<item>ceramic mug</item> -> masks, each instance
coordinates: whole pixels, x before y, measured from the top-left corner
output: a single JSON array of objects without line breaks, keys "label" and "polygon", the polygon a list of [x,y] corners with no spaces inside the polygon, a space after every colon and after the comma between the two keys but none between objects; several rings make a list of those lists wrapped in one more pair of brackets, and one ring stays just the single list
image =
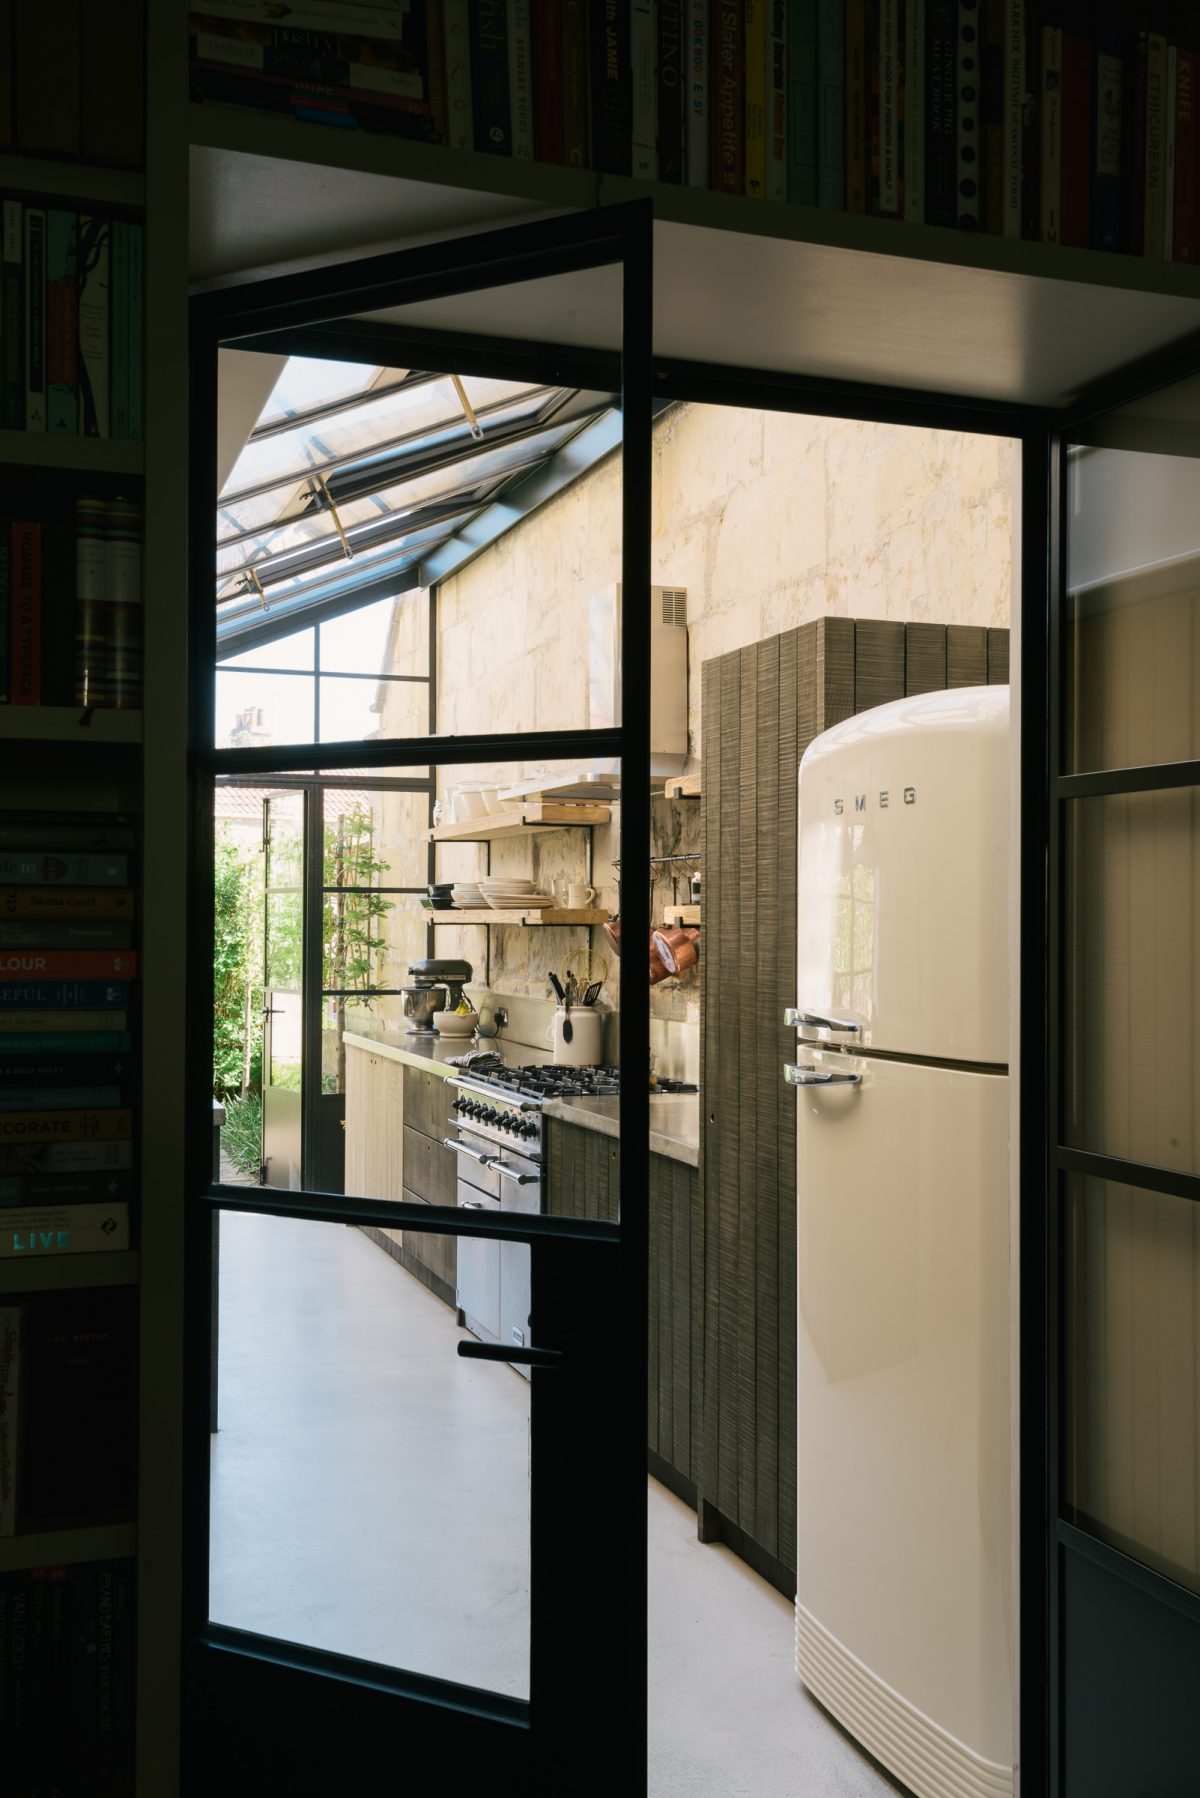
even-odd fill
[{"label": "ceramic mug", "polygon": [[581,910],[589,908],[595,900],[597,890],[592,886],[582,883],[569,883],[567,890],[567,901],[568,909],[575,910]]}]

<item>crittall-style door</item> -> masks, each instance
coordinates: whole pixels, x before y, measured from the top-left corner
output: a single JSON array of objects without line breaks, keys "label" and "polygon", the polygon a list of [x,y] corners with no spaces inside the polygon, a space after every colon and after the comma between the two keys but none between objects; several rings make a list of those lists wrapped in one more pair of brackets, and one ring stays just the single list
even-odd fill
[{"label": "crittall-style door", "polygon": [[1118,395],[1120,402],[1067,419],[1051,444],[1050,833],[1050,1111],[1047,1224],[1049,1613],[1048,1758],[1054,1798],[1181,1798],[1200,1789],[1200,1041],[1200,375]]},{"label": "crittall-style door", "polygon": [[262,1180],[265,1185],[287,1189],[302,1187],[302,1104],[304,1009],[303,953],[305,816],[303,792],[267,796],[262,800],[264,872],[262,1047]]},{"label": "crittall-style door", "polygon": [[[187,1792],[323,1794],[446,1784],[468,1790],[634,1794],[645,1788],[647,1088],[631,1080],[622,1096],[619,1222],[553,1218],[507,1200],[525,1189],[506,1149],[471,1158],[473,1200],[452,1201],[459,1158],[439,1138],[457,1122],[424,1075],[393,1102],[388,1048],[411,1041],[399,1010],[347,1024],[331,1053],[361,1058],[355,1167],[383,1166],[377,1189],[342,1196],[283,1179],[258,1188],[214,1185],[203,1145],[210,1124],[205,1042],[212,1009],[211,912],[197,899],[188,991],[196,1149],[189,1173],[190,1341],[184,1777]],[[495,784],[606,762],[623,776],[620,822],[627,910],[646,915],[649,831],[650,215],[643,204],[492,233],[208,294],[194,302],[192,739],[198,896],[212,889],[212,788],[217,776],[382,790],[371,904],[355,913],[370,970],[405,966],[427,922],[410,876],[428,853],[427,782],[487,767]],[[436,688],[410,609],[521,500],[523,479],[546,497],[590,460],[620,453],[620,535],[602,543],[626,652],[618,705],[596,723],[573,654],[551,695],[520,678],[523,638],[553,595],[521,589],[447,639],[468,659],[486,634],[516,673],[489,681],[481,663],[471,719],[419,727],[362,662],[349,621],[362,607],[394,602],[387,670]],[[433,1285],[404,1270],[437,1262],[443,1287],[456,1266],[525,1264],[532,1279],[528,1327],[493,1345],[469,1336]],[[272,1000],[291,990],[278,969],[289,917],[299,937],[329,923],[330,993],[350,985],[345,916],[319,887],[307,907],[280,873],[274,799],[268,929]],[[218,368],[236,383],[245,367],[273,394],[217,501]],[[631,1070],[648,1065],[648,1000],[642,960],[621,968],[618,1057]],[[221,683],[271,682],[252,744],[230,747],[219,726]],[[220,1431],[209,1434],[213,1212],[220,1214]],[[305,634],[334,620],[347,661],[333,684]],[[271,1090],[282,1086],[283,1042],[273,1029]],[[355,402],[349,421],[331,418],[331,395]],[[372,714],[337,734],[325,721]],[[370,1237],[402,1248],[400,1267]]]}]

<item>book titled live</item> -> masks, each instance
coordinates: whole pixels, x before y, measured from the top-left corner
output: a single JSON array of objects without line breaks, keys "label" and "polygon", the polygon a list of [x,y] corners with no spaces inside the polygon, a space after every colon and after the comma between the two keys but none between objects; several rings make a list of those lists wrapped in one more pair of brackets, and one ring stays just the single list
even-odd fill
[{"label": "book titled live", "polygon": [[109,981],[31,980],[17,981],[0,979],[0,1011],[11,1009],[126,1007],[129,1000],[129,982],[123,980]]},{"label": "book titled live", "polygon": [[100,950],[60,951],[37,949],[12,950],[0,948],[0,980],[21,976],[37,979],[52,977],[72,977],[98,979],[109,977],[132,978],[136,973],[136,953],[129,951],[108,951]]},{"label": "book titled live", "polygon": [[129,1212],[126,1200],[111,1203],[41,1204],[5,1212],[0,1219],[0,1260],[51,1254],[123,1250],[129,1247]]}]

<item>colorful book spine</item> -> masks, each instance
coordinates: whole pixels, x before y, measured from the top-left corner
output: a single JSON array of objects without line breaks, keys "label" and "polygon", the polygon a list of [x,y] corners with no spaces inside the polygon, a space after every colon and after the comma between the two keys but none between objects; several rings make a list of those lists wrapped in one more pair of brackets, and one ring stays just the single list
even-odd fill
[{"label": "colorful book spine", "polygon": [[75,213],[55,208],[47,212],[46,280],[47,431],[73,436],[80,434],[77,389],[77,222]]},{"label": "colorful book spine", "polygon": [[[109,1084],[131,1081],[135,1064],[130,1056],[54,1054],[41,1049],[4,1058],[3,1080],[19,1087],[39,1088],[67,1085],[73,1086],[86,1082]],[[9,1087],[0,1084],[0,1100],[7,1092]]]},{"label": "colorful book spine", "polygon": [[24,212],[25,348],[24,429],[33,432],[46,432],[46,211],[41,207],[27,207]]},{"label": "colorful book spine", "polygon": [[956,60],[956,157],[957,179],[956,222],[959,229],[978,230],[981,223],[981,193],[978,148],[980,140],[980,60],[981,44],[979,0],[959,0],[958,9]]},{"label": "colorful book spine", "polygon": [[134,1180],[131,1172],[124,1170],[72,1174],[34,1173],[0,1174],[0,1206],[87,1204],[103,1203],[134,1197]]},{"label": "colorful book spine", "polygon": [[1144,232],[1142,250],[1146,257],[1162,260],[1165,248],[1165,125],[1167,82],[1167,44],[1164,35],[1152,32],[1147,35],[1145,86]]},{"label": "colorful book spine", "polygon": [[683,184],[685,177],[685,115],[686,67],[684,29],[685,0],[658,0],[656,12],[656,131],[657,179],[676,186]]},{"label": "colorful book spine", "polygon": [[1121,240],[1121,188],[1123,161],[1123,103],[1126,82],[1116,34],[1097,29],[1094,47],[1091,138],[1090,247],[1111,251],[1117,250]]},{"label": "colorful book spine", "polygon": [[1046,25],[1041,30],[1041,102],[1040,236],[1043,243],[1060,242],[1062,33],[1059,27]]},{"label": "colorful book spine", "polygon": [[0,949],[0,979],[13,977],[40,978],[134,978],[137,971],[137,954],[132,951],[73,951]]},{"label": "colorful book spine", "polygon": [[589,76],[592,152],[591,167],[598,172],[630,174],[632,148],[630,44],[630,15],[627,0],[592,0],[589,9]]},{"label": "colorful book spine", "polygon": [[787,201],[787,121],[788,99],[787,76],[787,0],[769,0],[767,23],[766,119],[765,164],[766,197],[770,200]]},{"label": "colorful book spine", "polygon": [[131,919],[135,914],[134,894],[130,888],[99,887],[0,885],[0,918],[27,919],[83,919],[114,920]]},{"label": "colorful book spine", "polygon": [[82,214],[79,220],[79,276],[78,321],[79,327],[80,433],[88,438],[110,436],[110,362],[109,358],[111,221],[107,217]]},{"label": "colorful book spine", "polygon": [[1062,41],[1061,175],[1060,242],[1073,247],[1087,247],[1090,240],[1090,190],[1092,55],[1090,42],[1078,32],[1063,30]]},{"label": "colorful book spine", "polygon": [[506,155],[511,152],[512,140],[509,86],[507,0],[470,0],[469,16],[472,53],[472,89],[474,146],[477,150]]},{"label": "colorful book spine", "polygon": [[511,153],[515,159],[532,160],[534,152],[532,44],[529,0],[508,0],[507,36],[508,40],[508,79],[510,99]]},{"label": "colorful book spine", "polygon": [[120,1105],[122,1094],[118,1085],[66,1087],[27,1087],[4,1084],[0,1089],[0,1111],[21,1111],[68,1108],[73,1109],[100,1108]]},{"label": "colorful book spine", "polygon": [[26,1175],[106,1174],[131,1171],[133,1163],[133,1145],[131,1139],[120,1140],[28,1143],[0,1146],[0,1175]]},{"label": "colorful book spine", "polygon": [[1005,0],[1004,30],[1003,153],[1002,204],[1003,235],[1020,239],[1022,228],[1026,47],[1026,23],[1025,0]]},{"label": "colorful book spine", "polygon": [[75,504],[75,662],[74,701],[85,709],[105,705],[109,699],[106,685],[107,565],[106,510],[104,500],[83,496]]},{"label": "colorful book spine", "polygon": [[41,1110],[22,1113],[0,1113],[0,1143],[12,1144],[45,1141],[126,1140],[132,1137],[132,1111],[123,1107],[80,1110]]},{"label": "colorful book spine", "polygon": [[128,924],[68,923],[48,924],[16,920],[0,920],[0,949],[42,948],[60,950],[129,949],[131,941],[131,928]]},{"label": "colorful book spine", "polygon": [[713,38],[710,57],[710,189],[729,195],[742,195],[745,186],[743,85],[744,65],[744,38],[742,8],[730,0],[715,0]]},{"label": "colorful book spine", "polygon": [[140,506],[135,502],[118,498],[105,506],[105,577],[107,596],[105,639],[105,687],[108,705],[121,709],[138,709],[142,702],[142,531]]},{"label": "colorful book spine", "polygon": [[744,80],[743,87],[744,190],[747,197],[759,199],[765,197],[765,119],[766,59],[765,0],[744,0],[743,17]]},{"label": "colorful book spine", "polygon": [[788,199],[790,203],[815,206],[817,202],[817,133],[816,0],[789,0],[788,28]]},{"label": "colorful book spine", "polygon": [[[131,1032],[115,1029],[109,1030],[94,1029],[71,1032],[43,1032],[38,1035],[38,1042],[46,1048],[66,1052],[74,1050],[84,1053],[112,1050],[126,1052],[132,1048]],[[0,1031],[0,1054],[19,1053],[28,1048],[27,1031]],[[42,1014],[49,1017],[53,1014]]]},{"label": "colorful book spine", "polygon": [[632,0],[630,15],[631,171],[635,177],[648,180],[657,179],[657,117],[656,24],[654,0]]},{"label": "colorful book spine", "polygon": [[[64,1046],[72,1033],[102,1033],[125,1032],[128,1022],[127,1010],[115,1008],[100,1010],[59,1010],[33,1009],[22,1011],[5,1011],[0,1018],[4,1039],[37,1037],[39,1046]],[[18,1049],[27,1050],[30,1046],[29,1041],[21,1040],[17,1044]]]},{"label": "colorful book spine", "polygon": [[[17,1528],[17,1507],[20,1442],[21,1358],[24,1312],[23,1305],[0,1305],[0,1536],[12,1536]],[[8,1665],[9,1642],[0,1643]]]},{"label": "colorful book spine", "polygon": [[817,202],[820,206],[841,211],[846,205],[845,93],[846,21],[842,0],[818,0],[816,29],[817,95]]},{"label": "colorful book spine", "polygon": [[902,181],[904,201],[904,216],[907,222],[921,224],[925,219],[925,171],[926,115],[927,111],[925,49],[925,0],[906,0],[902,10],[904,25],[903,86],[903,152]]},{"label": "colorful book spine", "polygon": [[22,206],[19,200],[5,199],[3,204],[2,277],[0,309],[3,319],[3,381],[0,419],[5,429],[23,429],[25,408],[24,385],[25,352]]},{"label": "colorful book spine", "polygon": [[925,221],[929,224],[952,228],[957,222],[956,30],[957,24],[957,0],[927,0],[925,46],[926,78]]},{"label": "colorful book spine", "polygon": [[1200,144],[1196,130],[1196,91],[1197,73],[1200,62],[1195,51],[1181,48],[1178,52],[1176,91],[1176,144],[1173,239],[1173,260],[1191,264],[1197,262],[1197,161]]},{"label": "colorful book spine", "polygon": [[15,1209],[6,1208],[0,1223],[0,1260],[32,1257],[53,1254],[108,1252],[128,1249],[130,1240],[128,1202],[103,1200],[98,1202],[61,1204],[54,1203],[24,1204]]},{"label": "colorful book spine", "polygon": [[470,33],[467,0],[445,0],[443,11],[447,94],[447,137],[451,147],[470,150],[474,144]]},{"label": "colorful book spine", "polygon": [[687,185],[706,189],[709,184],[710,117],[710,83],[709,70],[712,32],[707,0],[687,0],[687,69],[688,73],[686,149]]},{"label": "colorful book spine", "polygon": [[[298,30],[327,34],[345,31],[350,10],[343,3],[323,4],[321,0],[294,0],[285,9],[271,0],[204,0],[201,10],[211,17],[273,28],[282,13],[286,13],[289,24]],[[367,39],[378,40],[381,44],[396,43],[401,48],[410,38],[409,6],[374,6],[355,0],[352,10],[355,31]]]},{"label": "colorful book spine", "polygon": [[130,985],[128,981],[5,980],[0,980],[0,1011],[63,1008],[95,1009],[128,1007],[130,998]]},{"label": "colorful book spine", "polygon": [[44,885],[60,882],[97,886],[122,886],[128,879],[128,857],[123,854],[69,854],[61,851],[49,852],[25,849],[0,849],[0,883]]},{"label": "colorful book spine", "polygon": [[538,161],[560,166],[564,161],[564,109],[563,86],[564,73],[563,10],[558,0],[532,0],[533,109],[534,155]]},{"label": "colorful book spine", "polygon": [[42,525],[34,521],[18,521],[11,526],[10,578],[10,701],[20,705],[38,705],[42,696]]}]

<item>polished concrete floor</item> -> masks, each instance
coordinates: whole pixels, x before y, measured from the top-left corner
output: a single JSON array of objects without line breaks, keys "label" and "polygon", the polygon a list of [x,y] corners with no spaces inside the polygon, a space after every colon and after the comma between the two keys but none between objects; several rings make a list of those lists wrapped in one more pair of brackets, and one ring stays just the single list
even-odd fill
[{"label": "polished concrete floor", "polygon": [[[226,1213],[222,1219],[219,1429],[213,1439],[211,1616],[218,1621],[520,1696],[528,1691],[528,1387],[506,1366],[459,1360],[454,1315],[360,1232],[343,1226]],[[661,1798],[882,1798],[897,1791],[799,1688],[792,1665],[792,1607],[723,1547],[698,1544],[691,1510],[650,1482],[650,1792]]]}]

